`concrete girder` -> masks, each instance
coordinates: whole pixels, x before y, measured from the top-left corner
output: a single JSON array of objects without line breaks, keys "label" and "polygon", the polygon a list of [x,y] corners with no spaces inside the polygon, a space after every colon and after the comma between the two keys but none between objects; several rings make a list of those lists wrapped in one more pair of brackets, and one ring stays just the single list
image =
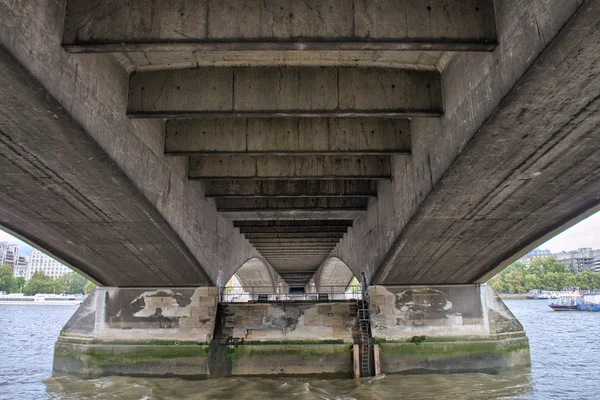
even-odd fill
[{"label": "concrete girder", "polygon": [[274,50],[258,51],[237,51],[224,50],[220,51],[185,51],[151,52],[145,51],[122,53],[118,53],[119,60],[139,72],[143,71],[205,67],[278,67],[282,66],[291,67],[369,67],[425,70],[434,71],[440,69],[450,61],[455,53],[439,51],[391,51],[387,50],[369,51],[360,50],[356,51],[347,50],[291,51]]},{"label": "concrete girder", "polygon": [[320,238],[342,238],[345,233],[331,232],[315,232],[301,233],[295,232],[297,233],[249,233],[245,234],[245,237],[250,240],[262,238]]},{"label": "concrete girder", "polygon": [[408,0],[381,0],[365,2],[354,0],[313,0],[302,2],[283,0],[260,1],[178,0],[148,3],[144,0],[113,1],[96,3],[84,0],[67,0],[62,43],[69,52],[173,51],[242,50],[262,51],[269,50],[403,50],[492,51],[497,43],[493,0],[463,0],[459,1],[431,0],[426,3]]},{"label": "concrete girder", "polygon": [[233,226],[238,228],[251,227],[313,227],[351,227],[353,223],[349,220],[312,220],[308,221],[298,220],[275,220],[271,221],[235,221]]},{"label": "concrete girder", "polygon": [[268,198],[264,199],[216,199],[217,211],[249,211],[272,210],[316,210],[366,210],[368,205],[368,199],[364,198]]},{"label": "concrete girder", "polygon": [[250,117],[367,117],[439,116],[443,114],[441,79],[439,72],[378,68],[353,68],[329,67],[325,68],[297,67],[225,67],[221,68],[202,68],[138,72],[130,76],[129,85],[128,115],[133,118]]},{"label": "concrete girder", "polygon": [[297,246],[295,247],[256,247],[257,251],[261,252],[265,251],[266,252],[272,251],[270,252],[278,251],[284,253],[282,254],[287,254],[287,251],[293,252],[296,251],[304,251],[308,252],[314,249],[321,250],[329,252],[328,253],[332,251],[335,246],[309,246],[303,247]]},{"label": "concrete girder", "polygon": [[192,156],[189,161],[188,178],[193,179],[211,180],[226,179],[289,180],[326,179],[368,179],[391,179],[391,161],[389,156]]},{"label": "concrete girder", "polygon": [[348,228],[346,227],[336,227],[318,226],[298,227],[292,226],[290,227],[259,227],[239,228],[240,233],[245,234],[278,233],[276,234],[284,233],[288,234],[301,233],[343,233],[347,232]]},{"label": "concrete girder", "polygon": [[211,198],[238,198],[285,197],[376,197],[377,193],[377,182],[374,180],[219,180],[205,181],[205,196]]},{"label": "concrete girder", "polygon": [[366,212],[362,210],[333,210],[328,210],[288,210],[236,211],[220,211],[221,216],[229,220],[244,220],[248,221],[267,220],[288,220],[292,219],[299,220],[310,220],[314,219],[323,220],[327,219],[336,220],[342,219],[353,220],[358,220]]},{"label": "concrete girder", "polygon": [[565,229],[600,209],[600,64],[597,57],[600,52],[600,0],[588,0],[581,6],[498,106],[447,170],[394,243],[371,282],[388,285],[405,282],[422,284],[484,282],[498,272]]},{"label": "concrete girder", "polygon": [[203,268],[163,216],[148,201],[133,182],[119,169],[95,140],[78,125],[61,106],[19,63],[0,46],[0,176],[0,226],[104,285],[139,286],[212,285],[211,280]]},{"label": "concrete girder", "polygon": [[207,118],[205,119],[177,119],[167,120],[165,130],[165,155],[209,155],[213,154],[226,155],[242,154],[249,155],[309,155],[322,154],[326,155],[347,154],[410,154],[410,128],[409,121],[405,119],[385,118],[377,119],[367,118]]},{"label": "concrete girder", "polygon": [[338,239],[328,238],[319,238],[321,239],[313,238],[297,238],[293,239],[275,238],[262,238],[260,239],[254,239],[253,243],[257,244],[262,243],[285,244],[304,243],[319,244],[330,243],[334,244],[338,242]]}]

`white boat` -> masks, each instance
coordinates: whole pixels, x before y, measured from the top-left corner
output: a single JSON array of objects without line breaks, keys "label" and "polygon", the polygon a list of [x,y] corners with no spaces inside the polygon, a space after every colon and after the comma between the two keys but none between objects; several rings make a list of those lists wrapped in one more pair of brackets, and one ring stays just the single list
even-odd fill
[{"label": "white boat", "polygon": [[21,294],[5,294],[0,296],[0,305],[80,305],[84,299],[83,295],[48,294],[37,294],[33,296],[28,296]]}]

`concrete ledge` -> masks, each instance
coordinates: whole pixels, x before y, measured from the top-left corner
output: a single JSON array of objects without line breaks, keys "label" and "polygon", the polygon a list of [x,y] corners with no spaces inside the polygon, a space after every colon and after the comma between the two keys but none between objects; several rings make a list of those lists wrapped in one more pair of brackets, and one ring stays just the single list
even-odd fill
[{"label": "concrete ledge", "polygon": [[53,369],[55,373],[61,373],[79,376],[85,378],[94,378],[110,375],[147,376],[157,377],[164,376],[175,376],[191,378],[208,378],[208,345],[202,344],[142,344],[83,344],[59,340],[55,346]]},{"label": "concrete ledge", "polygon": [[518,366],[525,366],[530,365],[529,343],[526,336],[495,340],[468,340],[450,341],[446,338],[442,341],[437,341],[424,337],[424,341],[417,340],[413,342],[379,342],[380,349],[381,369],[382,373],[401,373],[444,372],[448,373],[469,372],[486,372],[491,373]]},{"label": "concrete ledge", "polygon": [[317,375],[321,378],[325,375],[329,377],[352,377],[353,367],[351,354],[352,344],[307,344],[300,342],[296,344],[286,344],[282,342],[282,344],[262,344],[234,346],[229,347],[230,351],[228,358],[231,364],[231,376],[266,375],[289,375],[308,376]]}]

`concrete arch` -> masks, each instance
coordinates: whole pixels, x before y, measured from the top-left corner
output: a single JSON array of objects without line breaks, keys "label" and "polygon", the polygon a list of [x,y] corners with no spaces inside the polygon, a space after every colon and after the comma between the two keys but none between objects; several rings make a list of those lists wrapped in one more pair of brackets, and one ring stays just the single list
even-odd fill
[{"label": "concrete arch", "polygon": [[[350,268],[346,263],[339,258],[335,257],[331,257],[326,259],[314,275],[314,283],[318,292],[322,288],[329,286],[338,286],[346,288],[355,276],[354,272]],[[356,278],[360,281],[359,277]]]},{"label": "concrete arch", "polygon": [[257,287],[261,287],[263,292],[276,293],[277,288],[282,280],[277,272],[264,260],[258,257],[253,257],[244,262],[227,280],[228,282],[234,274],[244,288]]}]

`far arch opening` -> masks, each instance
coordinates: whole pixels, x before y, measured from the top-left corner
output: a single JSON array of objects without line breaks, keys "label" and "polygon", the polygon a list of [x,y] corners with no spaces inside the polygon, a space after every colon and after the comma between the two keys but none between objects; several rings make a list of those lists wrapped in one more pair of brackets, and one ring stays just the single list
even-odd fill
[{"label": "far arch opening", "polygon": [[333,300],[345,300],[361,298],[362,293],[360,280],[349,267],[347,264],[337,257],[330,257],[322,264],[309,283],[307,290],[312,293],[328,294],[328,297]]},{"label": "far arch opening", "polygon": [[275,300],[279,294],[287,291],[287,286],[276,271],[270,265],[260,258],[254,257],[243,263],[230,278],[222,289],[221,294],[221,302],[244,302],[253,301],[264,298],[268,300]]}]

